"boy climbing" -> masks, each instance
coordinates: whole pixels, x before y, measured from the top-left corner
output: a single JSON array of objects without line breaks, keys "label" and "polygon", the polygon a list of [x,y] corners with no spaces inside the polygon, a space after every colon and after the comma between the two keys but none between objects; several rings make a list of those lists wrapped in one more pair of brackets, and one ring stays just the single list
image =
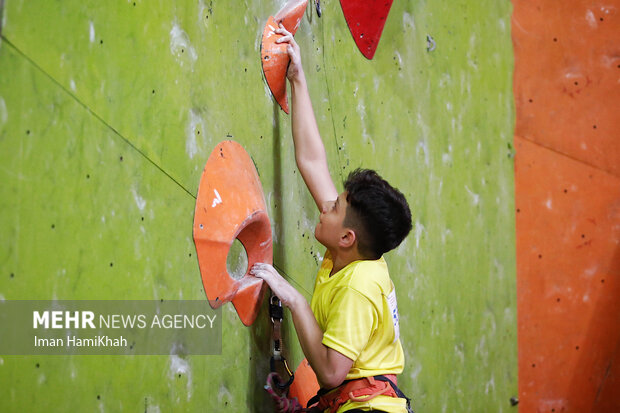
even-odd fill
[{"label": "boy climbing", "polygon": [[290,61],[287,76],[291,87],[292,103],[292,130],[297,166],[320,211],[319,221],[315,230],[315,238],[328,249],[317,275],[311,304],[269,264],[255,264],[251,270],[252,274],[265,280],[284,305],[290,309],[300,345],[321,386],[320,399],[314,411],[342,412],[367,411],[408,412],[408,402],[396,385],[396,375],[402,372],[404,365],[404,356],[399,337],[398,317],[395,292],[383,254],[398,246],[411,230],[411,213],[405,197],[372,170],[357,170],[351,173],[344,184],[344,191],[339,195],[329,173],[325,150],[314,115],[302,65],[299,47],[289,32],[281,26],[275,32],[283,36],[277,42],[286,43]]}]

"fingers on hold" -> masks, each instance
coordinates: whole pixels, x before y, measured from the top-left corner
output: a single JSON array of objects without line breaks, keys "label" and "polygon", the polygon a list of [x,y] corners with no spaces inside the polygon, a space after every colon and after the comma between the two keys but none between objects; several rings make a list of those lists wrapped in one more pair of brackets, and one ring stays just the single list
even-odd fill
[{"label": "fingers on hold", "polygon": [[250,270],[250,273],[254,275],[255,275],[264,269],[260,263],[255,263]]},{"label": "fingers on hold", "polygon": [[255,274],[255,275],[260,273],[267,272],[269,271],[271,266],[269,264],[263,263],[255,263],[250,271],[250,273]]}]

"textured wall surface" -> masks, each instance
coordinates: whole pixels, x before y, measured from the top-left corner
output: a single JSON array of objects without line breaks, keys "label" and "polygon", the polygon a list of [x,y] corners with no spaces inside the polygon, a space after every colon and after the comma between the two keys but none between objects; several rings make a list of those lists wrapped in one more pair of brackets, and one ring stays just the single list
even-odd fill
[{"label": "textured wall surface", "polygon": [[538,2],[515,1],[512,23],[515,59],[515,102],[517,116],[515,134],[516,161],[515,166],[519,333],[519,378],[520,408],[521,412],[620,412],[620,367],[618,360],[620,345],[620,139],[620,57],[618,40],[620,33],[620,2],[616,0],[603,3],[581,0],[569,2],[542,1]]},{"label": "textured wall surface", "polygon": [[[273,227],[275,264],[310,298],[317,265],[325,251],[311,237],[318,213],[294,166],[289,118],[273,103],[261,71],[259,45],[264,23],[284,1],[82,1],[4,0],[0,58],[0,299],[199,299],[204,297],[191,233],[196,191],[202,169],[214,145],[229,138],[240,142],[254,159],[261,177]],[[322,18],[310,6],[297,33],[317,117],[334,177],[339,181],[357,166],[373,167],[408,196],[414,215],[414,230],[404,244],[387,256],[398,294],[406,367],[399,382],[419,412],[510,412],[510,397],[517,396],[517,360],[514,228],[512,54],[510,32],[511,4],[504,1],[394,1],[375,58],[368,62],[355,47],[337,0],[322,0]],[[254,327],[244,327],[230,305],[224,311],[223,353],[219,356],[35,357],[0,356],[0,410],[10,412],[37,411],[270,411],[270,403],[262,389],[268,362],[269,326],[264,309]],[[288,356],[296,366],[302,357],[287,319]],[[435,50],[427,51],[427,34],[435,40]]]}]

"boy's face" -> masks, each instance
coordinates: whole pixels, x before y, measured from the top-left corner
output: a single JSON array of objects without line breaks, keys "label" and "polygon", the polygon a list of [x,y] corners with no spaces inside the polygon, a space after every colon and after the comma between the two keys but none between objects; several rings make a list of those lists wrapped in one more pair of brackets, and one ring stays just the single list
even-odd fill
[{"label": "boy's face", "polygon": [[319,242],[329,249],[336,249],[345,229],[343,224],[345,219],[347,206],[346,195],[346,191],[341,193],[335,201],[331,201],[324,204],[322,211],[319,217],[319,221],[316,226],[315,231],[315,237]]}]

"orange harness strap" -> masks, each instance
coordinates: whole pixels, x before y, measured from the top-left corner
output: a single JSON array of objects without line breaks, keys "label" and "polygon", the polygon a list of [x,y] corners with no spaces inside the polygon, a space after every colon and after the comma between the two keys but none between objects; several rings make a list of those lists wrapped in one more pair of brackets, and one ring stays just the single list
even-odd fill
[{"label": "orange harness strap", "polygon": [[[399,397],[392,387],[389,382],[381,381],[377,380],[373,377],[366,377],[348,381],[337,388],[325,394],[321,395],[318,405],[319,410],[323,411],[327,409],[332,413],[336,412],[340,406],[350,400],[357,402],[364,402],[372,399],[380,395],[395,397]],[[384,375],[393,382],[396,383],[396,375]]]}]

